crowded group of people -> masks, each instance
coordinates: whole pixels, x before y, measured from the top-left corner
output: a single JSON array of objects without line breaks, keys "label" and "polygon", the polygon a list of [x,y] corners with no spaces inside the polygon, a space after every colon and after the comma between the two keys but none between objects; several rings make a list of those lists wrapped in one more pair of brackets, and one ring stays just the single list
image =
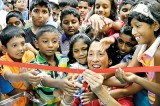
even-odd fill
[{"label": "crowded group of people", "polygon": [[[17,62],[31,64],[35,64],[47,66],[53,66],[61,68],[66,68],[75,69],[75,73],[61,72],[57,69],[49,70],[36,69],[14,66],[0,65],[0,88],[1,100],[0,102],[19,93],[26,92],[33,96],[34,98],[39,99],[45,102],[47,106],[160,106],[160,73],[153,70],[149,72],[145,72],[137,70],[137,72],[125,72],[124,67],[134,67],[159,66],[160,48],[159,49],[160,41],[160,1],[156,0],[57,0],[0,0],[0,61]],[[40,105],[32,102],[30,102],[26,96],[20,97],[9,105],[13,106],[38,106]],[[114,68],[116,73],[107,73],[108,68]],[[106,69],[106,73],[96,73],[94,69],[101,71]],[[83,70],[83,73],[78,74],[79,69]]]}]

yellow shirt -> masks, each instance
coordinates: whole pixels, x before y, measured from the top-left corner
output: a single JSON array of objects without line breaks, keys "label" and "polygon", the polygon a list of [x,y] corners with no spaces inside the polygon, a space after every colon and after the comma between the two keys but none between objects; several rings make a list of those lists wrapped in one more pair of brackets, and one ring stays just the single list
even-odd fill
[{"label": "yellow shirt", "polygon": [[[1,73],[1,75],[5,78],[4,76],[6,71],[10,70],[13,74],[14,73],[19,74],[20,72],[20,67],[15,67],[7,66],[3,66]],[[28,63],[35,58],[35,57],[34,53],[30,51],[26,51],[23,56],[22,59],[22,63]],[[27,89],[24,84],[23,82],[17,82],[15,83],[11,83],[13,87],[19,89],[23,90],[27,90]],[[13,103],[15,104],[12,106],[25,106],[25,105],[27,102],[27,98],[23,97],[22,98],[17,100],[17,103]],[[5,61],[14,62],[9,56],[6,52],[6,54],[0,58],[0,60]],[[6,98],[9,96],[5,96]]]}]

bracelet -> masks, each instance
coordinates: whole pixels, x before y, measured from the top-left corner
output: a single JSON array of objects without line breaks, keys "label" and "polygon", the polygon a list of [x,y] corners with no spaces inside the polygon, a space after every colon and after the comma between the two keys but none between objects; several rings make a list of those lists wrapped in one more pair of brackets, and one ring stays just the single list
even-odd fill
[{"label": "bracelet", "polygon": [[70,106],[74,103],[74,99],[72,102],[68,103],[66,101],[64,97],[66,95],[63,95],[62,97],[62,101],[61,99],[62,103],[66,104],[63,106]]},{"label": "bracelet", "polygon": [[103,103],[101,100],[101,104],[105,106],[107,106],[108,102],[109,104],[110,98],[110,91],[108,87],[107,90],[108,94],[107,92],[108,97],[106,103]]}]

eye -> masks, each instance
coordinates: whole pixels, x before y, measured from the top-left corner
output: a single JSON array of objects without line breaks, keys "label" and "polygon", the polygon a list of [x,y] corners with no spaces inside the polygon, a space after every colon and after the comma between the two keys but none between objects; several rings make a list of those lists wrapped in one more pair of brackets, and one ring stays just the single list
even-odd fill
[{"label": "eye", "polygon": [[20,21],[16,21],[15,24],[17,27],[20,23]]},{"label": "eye", "polygon": [[129,42],[128,43],[127,41],[126,46],[131,47],[134,45]]},{"label": "eye", "polygon": [[38,9],[34,9],[33,12],[38,13],[39,12]]},{"label": "eye", "polygon": [[121,45],[122,44],[124,43],[122,39],[118,39],[118,41]]},{"label": "eye", "polygon": [[98,9],[100,8],[100,5],[96,5],[95,8]]},{"label": "eye", "polygon": [[48,41],[46,40],[41,41],[44,43],[48,43]]},{"label": "eye", "polygon": [[51,42],[56,43],[58,42],[58,40],[54,40]]},{"label": "eye", "polygon": [[42,11],[44,15],[45,14],[49,12],[45,10],[44,10]]},{"label": "eye", "polygon": [[125,8],[121,10],[124,12],[127,12],[129,10]]},{"label": "eye", "polygon": [[15,44],[13,44],[12,47],[15,48],[18,46]]}]

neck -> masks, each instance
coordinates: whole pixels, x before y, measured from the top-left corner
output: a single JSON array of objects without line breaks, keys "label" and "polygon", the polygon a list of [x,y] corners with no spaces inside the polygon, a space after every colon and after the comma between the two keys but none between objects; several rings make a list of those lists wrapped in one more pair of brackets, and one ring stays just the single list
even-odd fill
[{"label": "neck", "polygon": [[37,26],[33,25],[31,29],[34,34],[36,34],[36,32],[38,28]]},{"label": "neck", "polygon": [[26,9],[23,9],[19,8],[18,11],[21,11],[19,12],[24,13],[24,10]]},{"label": "neck", "polygon": [[56,64],[54,63],[56,63],[54,58],[54,54],[53,56],[47,56],[42,53],[40,53],[41,55],[50,65],[55,66]]}]

